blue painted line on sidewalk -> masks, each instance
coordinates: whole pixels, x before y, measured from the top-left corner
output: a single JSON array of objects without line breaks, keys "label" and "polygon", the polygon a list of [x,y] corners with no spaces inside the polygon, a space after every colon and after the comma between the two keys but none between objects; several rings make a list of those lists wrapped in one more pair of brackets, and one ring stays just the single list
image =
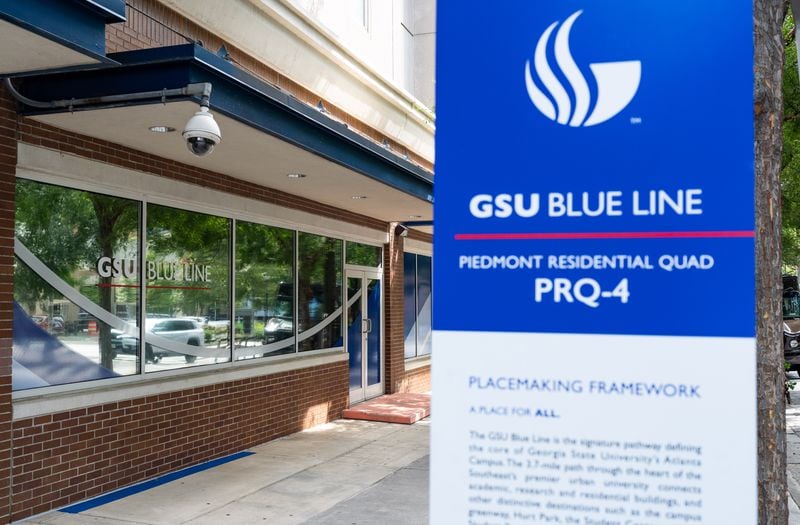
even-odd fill
[{"label": "blue painted line on sidewalk", "polygon": [[112,492],[60,509],[63,512],[76,514],[153,488],[202,471],[254,454],[254,452],[240,452],[235,454],[203,463],[161,476],[157,478]]}]

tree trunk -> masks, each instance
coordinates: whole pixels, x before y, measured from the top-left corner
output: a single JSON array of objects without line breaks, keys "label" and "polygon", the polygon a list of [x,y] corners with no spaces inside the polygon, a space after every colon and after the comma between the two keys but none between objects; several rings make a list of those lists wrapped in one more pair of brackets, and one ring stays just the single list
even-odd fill
[{"label": "tree trunk", "polygon": [[[98,320],[97,323],[98,330],[101,365],[109,370],[113,370],[113,361],[114,355],[111,343],[111,327],[108,325]],[[112,282],[112,277],[102,277],[98,279],[100,285],[99,292],[99,306],[110,313],[114,314],[112,297],[114,292],[110,286]],[[101,249],[101,256],[113,257],[113,246],[110,240],[110,234],[107,233],[98,235],[98,239]],[[103,232],[105,228],[101,224],[100,232]]]},{"label": "tree trunk", "polygon": [[784,524],[788,522],[786,466],[786,430],[784,393],[785,383],[781,323],[782,318],[781,301],[782,293],[780,236],[781,230],[781,206],[780,173],[782,137],[782,81],[783,41],[781,32],[785,2],[781,0],[754,0],[754,71],[755,75],[754,98],[755,135],[756,273],[758,377],[758,475],[759,524]]},{"label": "tree trunk", "polygon": [[[116,242],[115,227],[126,206],[115,201],[111,198],[96,195],[92,197],[92,201],[98,223],[97,242],[101,257],[114,257],[114,246]],[[101,365],[109,370],[113,370],[113,363],[114,353],[111,343],[111,326],[97,320]],[[113,300],[114,289],[110,286],[112,282],[112,277],[100,277],[99,282],[99,306],[111,314],[115,314]]]}]

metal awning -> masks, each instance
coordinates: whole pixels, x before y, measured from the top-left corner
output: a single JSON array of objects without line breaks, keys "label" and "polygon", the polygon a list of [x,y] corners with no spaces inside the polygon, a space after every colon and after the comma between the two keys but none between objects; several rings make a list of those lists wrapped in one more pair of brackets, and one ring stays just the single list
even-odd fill
[{"label": "metal awning", "polygon": [[105,24],[125,21],[125,0],[0,0],[0,75],[40,70],[48,70],[81,66],[114,63],[106,56],[105,37]]},{"label": "metal awning", "polygon": [[[209,106],[222,130],[222,143],[207,157],[195,157],[186,148],[180,132],[188,119],[197,109],[198,98],[190,96],[119,103],[97,103],[79,107],[39,109],[22,105],[20,113],[50,125],[117,143],[158,156],[226,174],[247,181],[387,221],[428,220],[432,218],[433,183],[431,173],[356,132],[340,122],[195,44],[175,46],[108,55],[118,66],[20,76],[13,83],[26,97],[42,101],[84,98],[181,88],[189,84],[209,82],[214,86]],[[148,130],[153,126],[175,128],[175,133],[157,134]],[[302,173],[304,178],[288,177],[294,173]]]}]

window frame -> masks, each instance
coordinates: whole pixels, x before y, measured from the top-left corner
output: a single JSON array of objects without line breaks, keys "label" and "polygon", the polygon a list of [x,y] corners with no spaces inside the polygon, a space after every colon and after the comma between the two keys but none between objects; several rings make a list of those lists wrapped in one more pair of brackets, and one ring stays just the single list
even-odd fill
[{"label": "window frame", "polygon": [[[430,353],[424,354],[420,354],[418,318],[419,320],[419,266],[418,261],[420,256],[430,259],[431,277],[431,299],[433,294],[432,282],[433,264],[433,257],[431,253],[421,253],[414,250],[403,250],[404,260],[406,255],[414,255],[414,310],[415,314],[414,331],[414,346],[415,352],[413,356],[405,356],[405,337],[403,346],[404,354],[404,361],[406,365],[406,369],[414,369],[414,362],[425,361],[429,361],[433,352],[432,347]],[[404,289],[404,311],[405,309],[405,287]],[[408,270],[404,265],[404,275]],[[404,333],[405,331],[405,317],[404,319]],[[431,323],[431,332],[433,331],[432,322]]]},{"label": "window frame", "polygon": [[[235,223],[239,220],[293,231],[295,240],[294,265],[298,264],[298,240],[300,232],[329,237],[342,241],[342,275],[345,268],[345,247],[347,242],[355,242],[383,248],[387,234],[383,232],[375,236],[376,230],[339,221],[344,228],[358,231],[350,232],[321,227],[313,223],[314,214],[288,209],[288,215],[304,215],[313,220],[302,222],[260,213],[252,208],[275,206],[264,202],[215,190],[203,189],[201,193],[192,185],[168,179],[170,186],[179,189],[172,193],[148,194],[146,179],[166,180],[160,177],[83,158],[67,156],[67,158],[112,172],[112,176],[89,180],[76,176],[67,167],[62,174],[34,167],[17,166],[15,181],[19,179],[57,186],[72,190],[84,191],[133,200],[140,205],[139,230],[140,311],[139,315],[140,337],[144,337],[146,313],[145,261],[147,256],[147,211],[150,204],[170,207],[191,212],[199,212],[229,220],[230,277],[229,282],[230,316],[235,319]],[[228,375],[235,377],[250,377],[286,370],[301,369],[318,365],[322,362],[337,362],[348,357],[343,342],[341,346],[298,352],[296,339],[293,353],[254,359],[233,360],[233,345],[234,331],[232,325],[228,335],[232,358],[226,362],[147,372],[142,365],[136,374],[106,379],[101,379],[13,391],[12,400],[17,401],[55,399],[60,395],[89,393],[103,391],[115,392],[118,387],[125,390],[147,384],[168,384],[175,381],[183,381],[188,376]],[[118,185],[115,181],[105,182],[123,174],[127,183],[131,174],[139,180],[139,184]],[[98,398],[95,402],[67,406],[71,408],[108,401]],[[295,269],[295,316],[297,308],[297,273]],[[140,360],[144,359],[144,345],[140,345]],[[36,151],[44,148],[19,144]],[[215,384],[220,380],[203,380],[207,384]],[[239,209],[235,209],[237,204],[245,204]],[[345,291],[342,285],[342,305]],[[166,386],[164,392],[175,388]],[[197,198],[192,201],[186,194]],[[134,397],[126,394],[122,399]],[[183,193],[180,197],[173,193]],[[373,236],[362,235],[368,232]]]}]

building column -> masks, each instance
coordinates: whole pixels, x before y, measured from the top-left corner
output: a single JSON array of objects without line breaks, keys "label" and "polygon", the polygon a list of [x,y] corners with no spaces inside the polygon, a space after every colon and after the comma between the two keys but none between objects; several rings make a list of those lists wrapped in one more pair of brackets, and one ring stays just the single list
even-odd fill
[{"label": "building column", "polygon": [[384,246],[384,277],[385,353],[385,388],[387,395],[402,391],[405,372],[404,367],[404,256],[404,237],[394,234],[399,223],[389,223],[389,243]]},{"label": "building column", "polygon": [[17,117],[15,104],[7,94],[4,88],[0,87],[0,523],[8,523],[10,519],[11,493],[12,416],[12,382],[11,378],[12,348],[12,326],[14,243],[14,216],[15,176],[17,160]]}]

